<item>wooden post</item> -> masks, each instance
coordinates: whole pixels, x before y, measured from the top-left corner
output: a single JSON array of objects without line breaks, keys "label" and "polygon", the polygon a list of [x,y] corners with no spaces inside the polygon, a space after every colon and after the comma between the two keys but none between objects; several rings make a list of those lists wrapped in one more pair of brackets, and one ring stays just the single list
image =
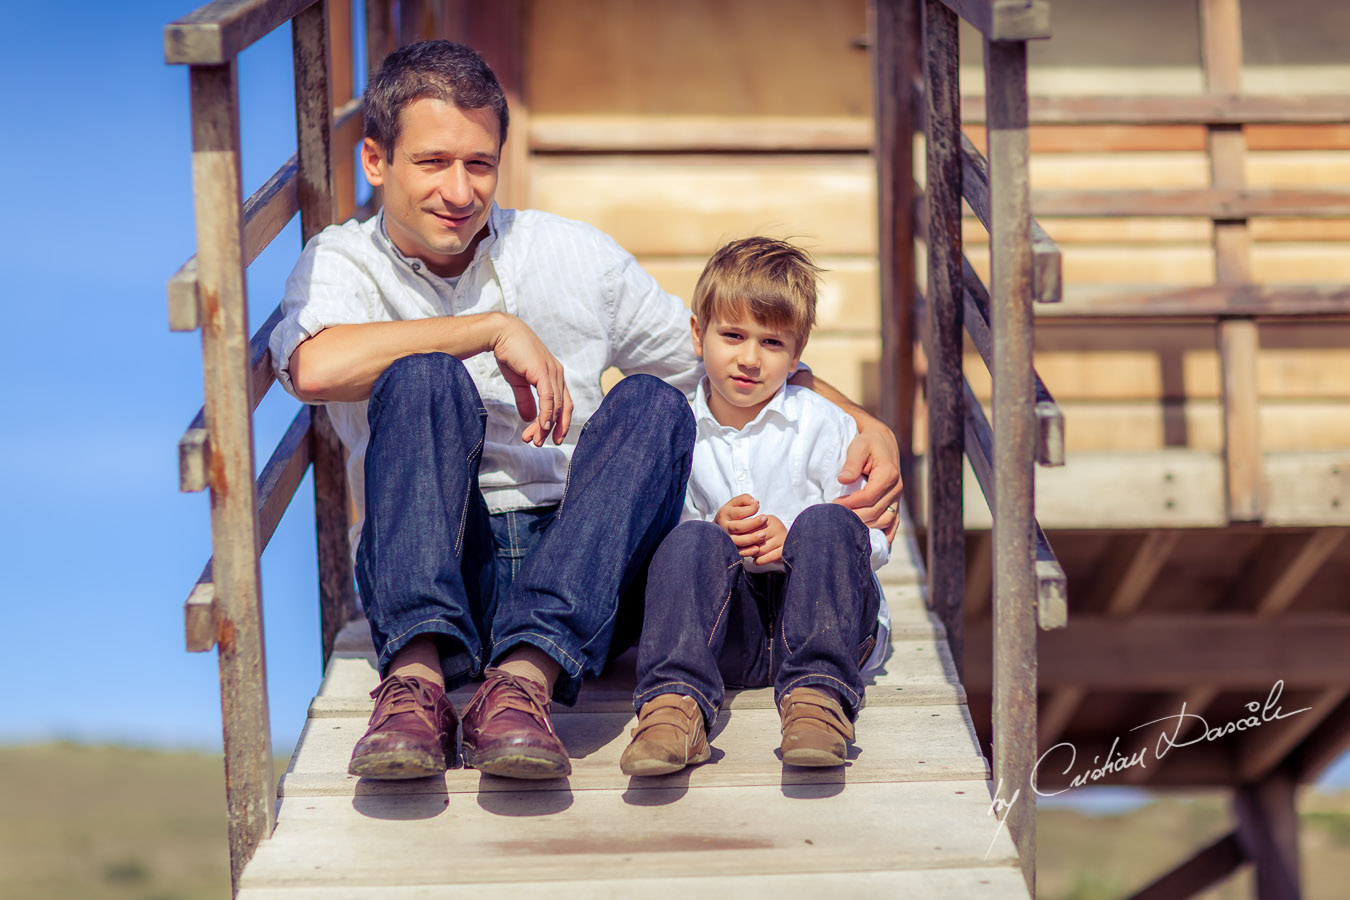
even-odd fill
[{"label": "wooden post", "polygon": [[[901,476],[904,484],[913,484],[914,344],[915,290],[913,157],[914,125],[913,82],[921,41],[918,32],[920,14],[915,0],[873,0],[874,95],[880,241],[881,317],[882,348],[880,397],[882,418],[896,434],[901,451]],[[915,519],[917,500],[912,490],[904,494]]]},{"label": "wooden post", "polygon": [[992,219],[990,292],[994,349],[993,392],[995,498],[993,524],[994,551],[993,770],[995,784],[1002,783],[1008,793],[1020,788],[1020,800],[1005,813],[1010,833],[1017,846],[1028,888],[1035,895],[1035,793],[1029,789],[1037,751],[1037,599],[1034,503],[1034,464],[1037,434],[1033,367],[1032,258],[1025,41],[985,41],[985,66]]},{"label": "wooden post", "polygon": [[957,15],[939,0],[924,0],[925,57],[927,240],[927,381],[928,425],[927,470],[927,551],[929,603],[943,621],[958,674],[964,669],[964,578],[963,463],[965,419],[962,366],[964,319],[961,221],[962,159],[960,145],[959,47]]},{"label": "wooden post", "polygon": [[190,70],[193,141],[193,163],[199,295],[201,304],[206,428],[210,435],[210,487],[217,624],[232,885],[237,892],[241,872],[261,841],[269,836],[276,821],[262,614],[250,389],[249,343],[243,238],[238,85],[236,61],[220,65],[193,65]]},{"label": "wooden post", "polygon": [[1235,806],[1239,817],[1238,836],[1248,857],[1256,863],[1257,900],[1296,900],[1301,895],[1298,846],[1298,818],[1295,802],[1297,785],[1290,775],[1279,773],[1257,784],[1238,787],[1235,797]]},{"label": "wooden post", "polygon": [[464,20],[465,33],[463,40],[482,54],[497,76],[506,94],[510,113],[510,126],[503,154],[496,201],[503,207],[525,207],[529,205],[529,118],[528,101],[525,95],[525,10],[522,0],[499,0],[491,4],[465,4],[459,16]]},{"label": "wooden post", "polygon": [[[329,0],[321,0],[293,19],[293,38],[297,118],[298,192],[302,237],[306,242],[334,220],[335,204],[329,33],[326,17]],[[324,407],[318,406],[313,409],[310,437],[313,463],[320,608],[321,662],[325,668],[338,632],[357,613],[348,535],[348,498],[345,468],[346,456]]]},{"label": "wooden post", "polygon": [[[328,4],[328,38],[331,75],[330,94],[330,105],[334,108],[342,106],[352,99],[354,90],[352,18],[351,0]],[[356,211],[356,177],[355,154],[350,146],[339,146],[333,161],[335,180],[335,221],[347,221]]]},{"label": "wooden post", "polygon": [[[1264,510],[1264,469],[1261,451],[1257,367],[1259,337],[1256,323],[1248,318],[1224,318],[1218,324],[1219,355],[1222,372],[1222,401],[1229,518],[1236,521],[1260,520]],[[1226,98],[1242,91],[1242,38],[1239,0],[1200,0],[1201,41],[1207,88],[1211,94]],[[1221,285],[1250,284],[1250,238],[1247,219],[1215,219],[1214,224],[1214,246],[1217,284]],[[1240,189],[1245,186],[1245,136],[1241,124],[1210,124],[1208,134],[1212,186],[1216,189]]]}]

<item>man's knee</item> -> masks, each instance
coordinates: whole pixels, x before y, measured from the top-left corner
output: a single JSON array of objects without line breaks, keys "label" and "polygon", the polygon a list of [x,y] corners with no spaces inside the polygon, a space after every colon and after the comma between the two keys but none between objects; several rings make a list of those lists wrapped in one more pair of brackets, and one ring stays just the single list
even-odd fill
[{"label": "man's knee", "polygon": [[645,374],[634,374],[623,379],[606,395],[605,404],[617,414],[631,411],[641,415],[655,430],[667,432],[674,431],[687,431],[692,441],[695,425],[688,401],[680,391],[656,377]]},{"label": "man's knee", "polygon": [[394,403],[418,407],[443,404],[447,401],[458,403],[471,411],[478,412],[481,408],[476,387],[462,361],[446,353],[427,353],[406,356],[394,361],[379,377],[372,388],[372,417],[378,407]]}]

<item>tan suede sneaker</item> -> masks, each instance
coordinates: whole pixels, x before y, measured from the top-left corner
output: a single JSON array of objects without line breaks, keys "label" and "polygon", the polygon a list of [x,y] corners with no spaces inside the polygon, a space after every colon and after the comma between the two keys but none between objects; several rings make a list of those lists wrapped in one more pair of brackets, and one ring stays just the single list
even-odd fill
[{"label": "tan suede sneaker", "polygon": [[796,766],[825,767],[843,765],[847,760],[847,741],[854,740],[854,729],[836,696],[828,689],[808,686],[796,688],[787,694],[781,705],[782,731],[781,753],[783,763]]},{"label": "tan suede sneaker", "polygon": [[711,757],[702,714],[694,698],[679,694],[660,694],[642,706],[637,727],[632,730],[632,741],[621,756],[620,767],[629,776],[649,776],[667,774],[678,771],[686,766],[706,762]]}]

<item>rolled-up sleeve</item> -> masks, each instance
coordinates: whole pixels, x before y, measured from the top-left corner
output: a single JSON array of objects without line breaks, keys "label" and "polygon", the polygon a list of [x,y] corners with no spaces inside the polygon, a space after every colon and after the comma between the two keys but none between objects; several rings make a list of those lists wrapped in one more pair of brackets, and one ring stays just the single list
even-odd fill
[{"label": "rolled-up sleeve", "polygon": [[325,232],[315,237],[306,247],[287,279],[281,307],[283,317],[271,334],[269,344],[277,379],[287,392],[296,397],[290,371],[291,356],[298,346],[327,327],[342,324],[357,324],[377,320],[371,299],[376,296],[375,284],[369,273],[331,240]]}]

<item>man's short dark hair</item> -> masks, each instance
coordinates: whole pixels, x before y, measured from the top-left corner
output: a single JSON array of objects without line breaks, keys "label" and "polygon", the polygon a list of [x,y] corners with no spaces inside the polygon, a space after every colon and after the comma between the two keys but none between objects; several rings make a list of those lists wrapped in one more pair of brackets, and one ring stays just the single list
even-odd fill
[{"label": "man's short dark hair", "polygon": [[401,112],[414,101],[428,97],[444,101],[462,109],[490,109],[496,114],[500,128],[500,142],[505,143],[509,120],[506,96],[495,74],[475,49],[445,40],[432,40],[406,45],[389,54],[369,83],[364,94],[365,136],[374,140],[386,154],[392,152],[401,130]]}]

